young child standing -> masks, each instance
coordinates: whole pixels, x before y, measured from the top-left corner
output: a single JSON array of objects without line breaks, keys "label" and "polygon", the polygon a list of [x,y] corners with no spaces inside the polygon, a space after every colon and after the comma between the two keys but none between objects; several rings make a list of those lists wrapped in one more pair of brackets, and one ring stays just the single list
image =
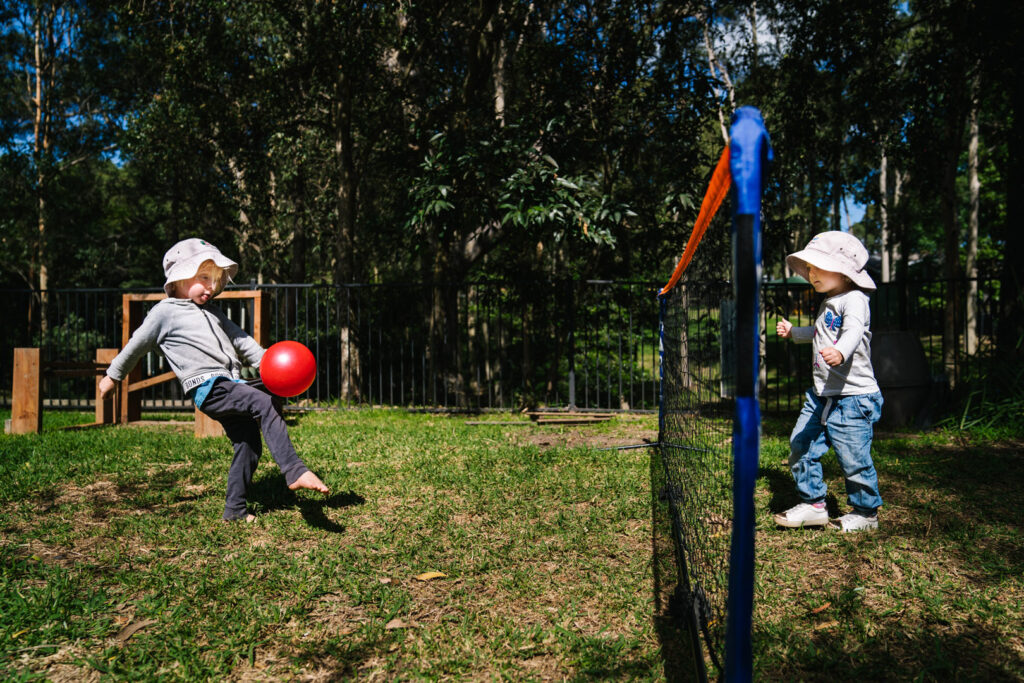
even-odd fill
[{"label": "young child standing", "polygon": [[221,310],[209,303],[237,271],[238,265],[205,240],[190,238],[177,243],[166,252],[162,263],[166,278],[164,289],[168,297],[154,306],[121,352],[115,357],[99,385],[104,397],[129,373],[147,352],[156,346],[163,353],[186,393],[200,410],[221,423],[233,444],[234,456],[228,475],[226,502],[223,519],[252,521],[256,518],[247,510],[246,495],[262,451],[261,431],[291,490],[303,488],[328,493],[329,489],[298,457],[289,437],[285,423],[271,395],[240,380],[242,363],[240,356],[257,368],[265,350],[255,340],[227,318]]},{"label": "young child standing", "polygon": [[789,462],[801,503],[775,516],[775,522],[782,527],[824,526],[830,522],[825,504],[827,488],[823,480],[821,460],[831,445],[844,473],[848,502],[853,511],[830,524],[845,532],[877,529],[877,511],[883,502],[879,494],[877,476],[871,456],[873,424],[879,420],[883,400],[871,365],[869,293],[877,288],[864,269],[869,255],[860,241],[849,233],[830,231],[815,236],[803,250],[787,256],[788,267],[811,283],[816,292],[826,295],[812,327],[795,327],[786,319],[779,320],[776,330],[779,337],[812,344],[814,387],[806,392],[806,400],[790,437],[791,452]]}]

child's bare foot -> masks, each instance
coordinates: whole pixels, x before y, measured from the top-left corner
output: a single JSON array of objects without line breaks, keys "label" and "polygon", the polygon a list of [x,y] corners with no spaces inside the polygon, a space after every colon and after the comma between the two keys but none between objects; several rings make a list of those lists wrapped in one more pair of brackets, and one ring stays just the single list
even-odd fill
[{"label": "child's bare foot", "polygon": [[222,519],[222,521],[227,522],[239,522],[252,523],[256,521],[257,518],[254,514],[248,513],[243,517],[238,517],[227,519]]},{"label": "child's bare foot", "polygon": [[308,489],[324,493],[328,493],[329,489],[317,475],[310,471],[307,471],[291,484],[287,487],[292,490],[297,490],[301,488]]}]

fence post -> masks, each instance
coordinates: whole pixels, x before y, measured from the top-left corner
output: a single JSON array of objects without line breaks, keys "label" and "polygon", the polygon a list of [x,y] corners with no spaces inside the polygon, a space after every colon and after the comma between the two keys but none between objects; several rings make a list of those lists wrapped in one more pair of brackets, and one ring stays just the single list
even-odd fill
[{"label": "fence post", "polygon": [[[106,399],[101,397],[99,386],[100,382],[105,375],[99,373],[96,378],[95,409],[95,422],[99,424],[113,424],[117,422],[118,408],[118,400],[120,396],[119,388],[115,388]],[[95,363],[109,365],[119,352],[118,348],[100,348],[96,350]]]},{"label": "fence post", "polygon": [[[134,396],[129,390],[130,385],[141,380],[142,376],[142,368],[138,364],[123,380],[119,389],[120,395],[120,414],[118,419],[121,424],[127,424],[141,419],[141,397],[137,392]],[[142,302],[138,297],[126,293],[122,295],[122,348],[126,347],[133,332],[141,325],[143,317]]]},{"label": "fence post", "polygon": [[13,361],[12,410],[9,433],[17,434],[40,433],[42,424],[41,348],[15,348]]},{"label": "fence post", "polygon": [[204,413],[197,407],[194,413],[194,435],[201,438],[206,437],[215,437],[225,435],[225,431],[220,423]]},{"label": "fence post", "polygon": [[575,314],[576,310],[574,280],[569,280],[567,285],[568,291],[568,333],[567,337],[568,361],[568,410],[572,411],[576,409],[575,363]]}]

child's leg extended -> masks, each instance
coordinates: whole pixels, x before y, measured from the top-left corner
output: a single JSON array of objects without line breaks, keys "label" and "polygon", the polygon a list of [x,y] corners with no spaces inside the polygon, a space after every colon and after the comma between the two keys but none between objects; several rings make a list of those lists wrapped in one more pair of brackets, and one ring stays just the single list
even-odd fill
[{"label": "child's leg extended", "polygon": [[269,394],[248,385],[224,380],[216,383],[202,404],[202,411],[224,423],[229,416],[243,416],[258,423],[273,457],[284,475],[289,488],[307,488],[327,492],[327,488],[308,468],[298,456],[292,444],[284,421]]},{"label": "child's leg extended", "polygon": [[823,478],[821,459],[828,449],[825,428],[822,424],[822,414],[825,407],[825,400],[808,390],[805,402],[790,437],[790,454],[789,463],[801,501],[808,503],[824,501],[827,491]]},{"label": "child's leg extended", "polygon": [[243,415],[226,415],[219,419],[233,445],[234,455],[228,474],[225,508],[223,518],[228,521],[248,518],[247,499],[247,491],[250,485],[262,451],[262,442],[258,424],[253,419]]},{"label": "child's leg extended", "polygon": [[828,417],[827,426],[829,437],[845,476],[848,501],[856,513],[869,517],[883,504],[879,492],[877,475],[871,455],[871,446],[873,435],[873,425],[881,416],[882,395],[878,392],[870,394],[837,398],[838,406]]}]

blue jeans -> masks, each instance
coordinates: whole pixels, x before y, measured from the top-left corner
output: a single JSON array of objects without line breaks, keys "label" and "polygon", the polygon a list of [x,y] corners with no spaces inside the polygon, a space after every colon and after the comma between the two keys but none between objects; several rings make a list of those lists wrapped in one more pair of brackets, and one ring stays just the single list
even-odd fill
[{"label": "blue jeans", "polygon": [[820,397],[808,390],[805,403],[790,437],[791,452],[789,463],[800,497],[804,503],[815,503],[825,499],[827,488],[823,480],[821,460],[831,446],[835,451],[844,474],[848,502],[855,512],[870,517],[883,502],[879,494],[877,475],[870,453],[874,424],[880,418],[883,399],[879,392],[854,396]]}]

